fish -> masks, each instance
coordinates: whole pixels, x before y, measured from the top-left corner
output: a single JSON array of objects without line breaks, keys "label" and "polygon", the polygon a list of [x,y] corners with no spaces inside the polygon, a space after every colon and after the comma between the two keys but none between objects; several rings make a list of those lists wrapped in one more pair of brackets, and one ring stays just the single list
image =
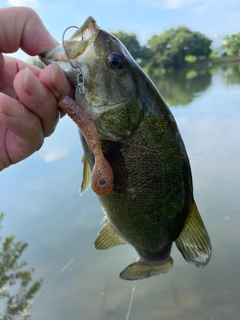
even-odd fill
[{"label": "fish", "polygon": [[[72,85],[76,87],[75,96],[76,103],[86,111],[94,123],[100,138],[102,151],[113,172],[113,186],[111,192],[103,196],[97,195],[104,214],[103,225],[94,243],[95,249],[104,250],[118,245],[129,244],[134,247],[138,255],[137,260],[130,264],[120,273],[120,277],[125,280],[138,280],[168,272],[173,266],[171,251],[174,242],[185,260],[198,268],[206,266],[211,258],[212,248],[210,239],[194,199],[191,169],[185,146],[174,118],[169,108],[156,87],[145,72],[140,67],[119,39],[99,27],[93,17],[89,17],[81,27],[76,30],[70,38],[51,50],[40,56],[41,61],[45,64],[57,63],[66,75]],[[94,161],[94,157],[83,135],[80,130],[80,137],[84,152],[83,160],[83,180],[80,190],[81,194],[89,187]]]}]

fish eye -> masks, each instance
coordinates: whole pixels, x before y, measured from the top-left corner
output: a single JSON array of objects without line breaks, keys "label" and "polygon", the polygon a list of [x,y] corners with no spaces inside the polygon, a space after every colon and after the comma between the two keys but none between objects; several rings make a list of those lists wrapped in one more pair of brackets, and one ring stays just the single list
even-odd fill
[{"label": "fish eye", "polygon": [[110,67],[114,69],[118,69],[119,70],[123,68],[125,64],[124,58],[123,57],[120,53],[116,52],[111,52],[113,53],[110,53],[107,59],[107,62]]}]

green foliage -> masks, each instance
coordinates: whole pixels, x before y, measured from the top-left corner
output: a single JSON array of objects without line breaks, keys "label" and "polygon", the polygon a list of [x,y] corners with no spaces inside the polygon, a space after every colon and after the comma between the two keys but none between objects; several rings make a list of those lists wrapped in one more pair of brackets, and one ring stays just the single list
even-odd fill
[{"label": "green foliage", "polygon": [[189,62],[190,63],[194,63],[198,60],[197,59],[195,56],[191,55],[187,55],[186,57],[185,55],[185,61]]},{"label": "green foliage", "polygon": [[189,70],[186,74],[186,79],[189,80],[190,80],[198,76],[198,74],[196,70]]},{"label": "green foliage", "polygon": [[223,43],[223,47],[227,49],[227,51],[228,55],[237,56],[235,55],[240,55],[240,31],[239,33],[231,35],[227,35],[224,39]]},{"label": "green foliage", "polygon": [[199,32],[194,32],[186,27],[182,26],[182,27],[168,29],[164,33],[159,35],[155,35],[150,38],[148,42],[152,53],[152,57],[148,65],[148,71],[151,72],[158,68],[170,69],[174,70],[179,68],[183,66],[186,62],[185,58],[190,55],[195,57],[197,59],[204,57],[208,57],[211,52],[210,46],[212,41],[204,35]]},{"label": "green foliage", "polygon": [[214,59],[220,58],[219,57],[219,50],[215,50],[217,51],[212,51],[209,57],[209,58]]},{"label": "green foliage", "polygon": [[[159,77],[165,74],[187,66],[188,68],[192,64],[198,64],[201,62],[207,63],[212,62],[220,63],[222,58],[224,62],[228,57],[220,57],[219,54],[220,50],[212,51],[210,47],[212,41],[204,35],[199,32],[194,32],[184,26],[176,28],[170,28],[163,33],[153,35],[148,41],[148,46],[141,46],[135,34],[120,31],[113,33],[127,48],[133,57],[147,73],[154,77]],[[234,56],[240,55],[240,33],[239,33],[225,37],[223,46],[227,51],[229,57]]]},{"label": "green foliage", "polygon": [[[29,315],[27,311],[31,305],[31,301],[36,293],[41,288],[42,280],[32,283],[34,269],[26,270],[27,262],[20,260],[23,253],[27,247],[27,243],[15,240],[15,236],[12,235],[3,239],[0,238],[0,245],[2,242],[2,247],[0,250],[0,299],[4,301],[5,311],[3,308],[0,313],[0,319],[7,320],[16,319],[17,314],[25,317]],[[0,228],[1,230],[4,214],[0,212]],[[14,288],[10,287],[14,286]]]}]

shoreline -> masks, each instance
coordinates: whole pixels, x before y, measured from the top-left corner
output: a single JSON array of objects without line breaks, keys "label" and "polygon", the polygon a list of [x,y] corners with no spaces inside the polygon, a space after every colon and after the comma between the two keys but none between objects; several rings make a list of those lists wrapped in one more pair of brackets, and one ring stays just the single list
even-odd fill
[{"label": "shoreline", "polygon": [[240,56],[234,57],[228,57],[210,58],[202,60],[192,63],[188,63],[184,65],[182,69],[184,70],[185,68],[186,70],[193,69],[203,67],[205,68],[210,67],[217,65],[224,64],[236,63],[240,63]]}]

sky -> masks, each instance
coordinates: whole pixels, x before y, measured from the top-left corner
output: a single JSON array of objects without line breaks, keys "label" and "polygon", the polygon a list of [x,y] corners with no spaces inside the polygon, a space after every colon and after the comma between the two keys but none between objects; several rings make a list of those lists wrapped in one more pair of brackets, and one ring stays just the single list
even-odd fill
[{"label": "sky", "polygon": [[[100,27],[105,30],[115,32],[119,30],[136,33],[141,44],[146,44],[148,39],[153,35],[162,33],[169,28],[184,25],[195,31],[199,31],[210,37],[236,33],[240,32],[240,0],[86,0],[70,0],[66,1],[48,0],[0,0],[1,8],[15,6],[27,6],[33,8],[38,14],[51,34],[60,42],[65,29],[69,26],[73,25],[80,26],[90,14],[94,17]],[[24,55],[18,52],[14,56],[24,59]]]}]

